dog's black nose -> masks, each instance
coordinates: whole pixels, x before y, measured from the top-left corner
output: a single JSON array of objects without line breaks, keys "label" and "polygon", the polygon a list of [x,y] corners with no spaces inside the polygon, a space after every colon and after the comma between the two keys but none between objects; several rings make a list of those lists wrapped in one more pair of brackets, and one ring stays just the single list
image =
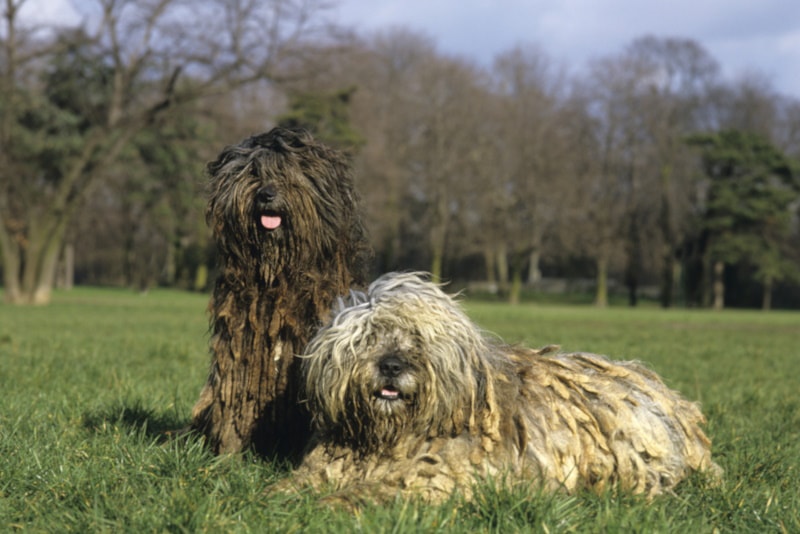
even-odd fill
[{"label": "dog's black nose", "polygon": [[402,359],[395,355],[390,355],[383,358],[379,363],[379,369],[382,375],[388,378],[395,378],[401,374],[406,366],[406,364]]},{"label": "dog's black nose", "polygon": [[277,196],[277,188],[272,184],[261,187],[256,193],[256,198],[258,202],[262,203],[267,204],[274,200]]}]

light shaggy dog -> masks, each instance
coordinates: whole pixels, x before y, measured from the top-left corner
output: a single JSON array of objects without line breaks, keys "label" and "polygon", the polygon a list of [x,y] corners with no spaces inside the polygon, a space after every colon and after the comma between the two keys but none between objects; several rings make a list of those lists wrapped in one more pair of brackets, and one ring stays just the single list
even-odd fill
[{"label": "light shaggy dog", "polygon": [[367,295],[352,299],[309,344],[304,361],[305,391],[316,428],[308,453],[293,475],[275,486],[280,490],[312,488],[334,490],[331,500],[354,505],[364,501],[389,501],[399,494],[440,502],[457,490],[469,497],[476,478],[492,478],[507,484],[526,482],[571,492],[585,488],[601,491],[613,486],[651,497],[670,489],[693,471],[707,471],[716,478],[722,471],[710,458],[710,442],[699,425],[706,421],[697,406],[666,387],[657,375],[636,362],[613,362],[602,356],[587,353],[559,354],[554,346],[539,350],[506,345],[483,334],[450,297],[436,285],[413,273],[384,275],[372,284]]}]

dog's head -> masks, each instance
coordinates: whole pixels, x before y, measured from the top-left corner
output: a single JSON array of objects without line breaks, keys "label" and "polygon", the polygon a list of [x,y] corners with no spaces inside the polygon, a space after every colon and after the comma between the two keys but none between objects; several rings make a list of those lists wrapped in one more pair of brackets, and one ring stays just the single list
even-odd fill
[{"label": "dog's head", "polygon": [[206,215],[224,259],[228,260],[277,264],[312,265],[338,253],[344,258],[361,256],[366,242],[349,164],[344,155],[316,141],[305,131],[276,128],[267,133],[251,137],[236,145],[227,147],[207,168],[209,176],[209,201]]},{"label": "dog's head", "polygon": [[340,441],[361,446],[390,446],[396,437],[408,433],[424,436],[448,436],[478,429],[489,405],[491,364],[488,360],[495,353],[486,339],[453,300],[436,285],[415,274],[392,273],[379,278],[370,287],[367,295],[355,298],[339,310],[330,324],[324,327],[309,344],[304,361],[309,407],[321,432]]}]

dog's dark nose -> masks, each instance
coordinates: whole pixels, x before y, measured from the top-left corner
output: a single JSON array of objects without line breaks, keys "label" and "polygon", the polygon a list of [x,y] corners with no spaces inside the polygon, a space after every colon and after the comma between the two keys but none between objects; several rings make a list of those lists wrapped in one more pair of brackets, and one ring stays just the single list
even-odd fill
[{"label": "dog's dark nose", "polygon": [[261,187],[256,193],[256,198],[258,202],[265,204],[272,202],[277,196],[277,188],[272,184]]},{"label": "dog's dark nose", "polygon": [[406,363],[400,358],[394,355],[390,355],[383,358],[379,363],[379,369],[382,375],[388,378],[395,378],[400,375],[406,366]]}]

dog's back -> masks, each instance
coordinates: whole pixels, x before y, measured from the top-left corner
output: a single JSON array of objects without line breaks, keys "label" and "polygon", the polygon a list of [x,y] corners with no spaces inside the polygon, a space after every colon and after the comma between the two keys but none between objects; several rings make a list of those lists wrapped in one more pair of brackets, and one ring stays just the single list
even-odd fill
[{"label": "dog's back", "polygon": [[524,397],[529,397],[524,412],[528,440],[524,455],[534,473],[569,490],[585,487],[602,490],[615,483],[632,492],[653,496],[671,488],[693,471],[708,471],[712,477],[718,477],[722,471],[711,459],[710,442],[700,426],[706,422],[698,406],[667,387],[656,374],[637,362],[617,362],[595,354],[582,353],[564,354],[542,354],[524,349],[516,349],[514,357],[518,362]]}]

